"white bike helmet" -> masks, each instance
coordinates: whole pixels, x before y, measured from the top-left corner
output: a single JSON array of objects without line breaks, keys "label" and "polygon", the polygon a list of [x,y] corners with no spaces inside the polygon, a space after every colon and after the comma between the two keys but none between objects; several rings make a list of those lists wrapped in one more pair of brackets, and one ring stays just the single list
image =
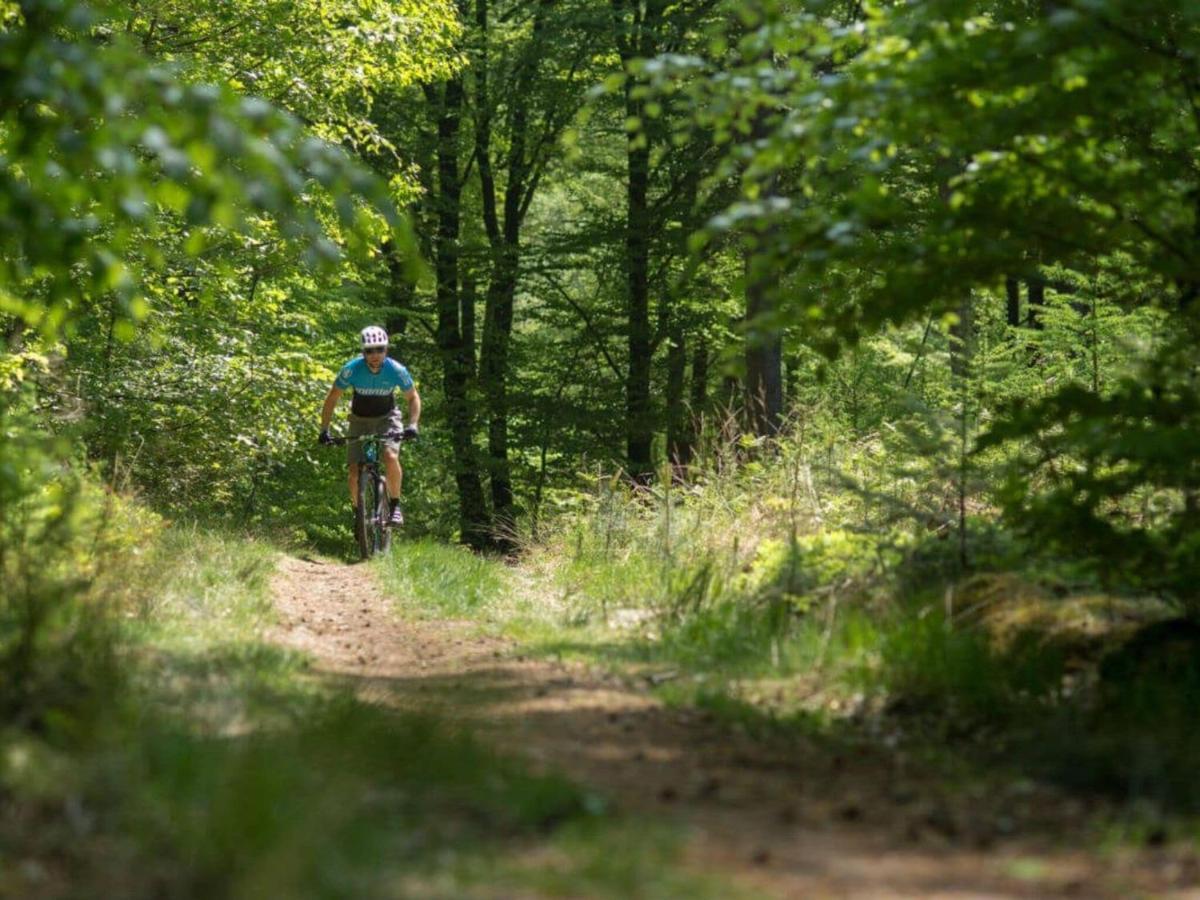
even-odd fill
[{"label": "white bike helmet", "polygon": [[368,326],[361,331],[361,347],[364,351],[371,348],[387,348],[389,339],[387,334],[382,327],[374,326]]}]

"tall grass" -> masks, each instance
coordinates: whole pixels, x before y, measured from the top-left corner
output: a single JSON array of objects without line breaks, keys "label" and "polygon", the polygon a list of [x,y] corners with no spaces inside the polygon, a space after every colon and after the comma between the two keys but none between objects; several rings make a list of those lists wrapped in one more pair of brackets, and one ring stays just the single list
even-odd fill
[{"label": "tall grass", "polygon": [[511,580],[502,565],[496,561],[470,553],[465,548],[428,539],[419,539],[413,541],[397,542],[389,553],[376,562],[376,570],[385,588],[396,600],[401,610],[408,614],[453,616],[484,615],[512,594]]},{"label": "tall grass", "polygon": [[630,636],[647,654],[700,670],[730,674],[787,674],[835,660],[832,646],[853,644],[857,633],[843,625],[878,600],[877,584],[893,551],[886,543],[845,527],[831,527],[810,458],[799,444],[781,444],[779,456],[757,462],[721,456],[689,486],[672,485],[668,472],[657,487],[630,491],[617,479],[598,479],[593,490],[543,533],[548,536],[531,548],[527,564],[549,586],[570,624]]},{"label": "tall grass", "polygon": [[852,444],[815,440],[812,432],[784,439],[769,452],[726,447],[692,470],[688,485],[673,484],[667,470],[653,488],[632,488],[617,478],[596,478],[590,490],[562,499],[559,516],[545,519],[522,564],[541,600],[546,627],[530,635],[541,650],[660,670],[664,696],[744,719],[747,715],[843,732],[866,726],[868,735],[887,729],[986,766],[1019,771],[1163,811],[1200,813],[1200,797],[1189,760],[1200,750],[1200,725],[1186,712],[1200,695],[1196,641],[1185,672],[1100,677],[1099,662],[1133,629],[1163,615],[1161,603],[1090,596],[1099,590],[1073,562],[1046,560],[1001,526],[979,498],[966,518],[973,568],[963,569],[960,542],[951,538],[943,505],[949,491],[936,464],[902,478],[879,460],[880,443],[873,436]]}]

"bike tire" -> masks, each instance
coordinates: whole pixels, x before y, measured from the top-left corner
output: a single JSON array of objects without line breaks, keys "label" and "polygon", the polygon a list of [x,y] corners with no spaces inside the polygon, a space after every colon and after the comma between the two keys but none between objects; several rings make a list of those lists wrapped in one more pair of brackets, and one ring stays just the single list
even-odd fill
[{"label": "bike tire", "polygon": [[376,507],[374,501],[373,475],[365,465],[360,465],[358,475],[358,501],[356,509],[356,538],[361,558],[368,559],[374,551],[374,538],[372,531],[372,519],[376,517]]},{"label": "bike tire", "polygon": [[384,553],[390,548],[392,537],[392,530],[388,524],[390,516],[390,505],[385,478],[380,473],[375,472],[375,485],[378,532],[377,552]]}]

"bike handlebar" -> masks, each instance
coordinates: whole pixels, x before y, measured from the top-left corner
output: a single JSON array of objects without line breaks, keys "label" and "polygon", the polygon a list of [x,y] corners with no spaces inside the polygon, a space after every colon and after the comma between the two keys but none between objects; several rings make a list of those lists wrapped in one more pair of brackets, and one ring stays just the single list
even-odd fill
[{"label": "bike handlebar", "polygon": [[400,443],[411,441],[416,439],[416,435],[407,436],[402,432],[390,432],[384,435],[379,435],[371,433],[353,437],[346,435],[331,436],[330,446],[343,446],[349,443],[363,443],[372,440],[396,440],[402,442]]}]

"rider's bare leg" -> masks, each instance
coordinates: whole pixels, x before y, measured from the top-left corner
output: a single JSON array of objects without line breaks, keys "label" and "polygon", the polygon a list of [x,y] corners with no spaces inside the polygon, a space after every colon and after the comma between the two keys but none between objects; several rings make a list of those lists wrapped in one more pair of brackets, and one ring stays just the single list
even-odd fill
[{"label": "rider's bare leg", "polygon": [[385,475],[389,497],[396,500],[401,496],[402,482],[402,468],[396,451],[385,448],[383,454],[385,465]]},{"label": "rider's bare leg", "polygon": [[351,464],[348,470],[348,484],[351,503],[352,507],[357,507],[358,499],[358,466],[355,464]]}]

